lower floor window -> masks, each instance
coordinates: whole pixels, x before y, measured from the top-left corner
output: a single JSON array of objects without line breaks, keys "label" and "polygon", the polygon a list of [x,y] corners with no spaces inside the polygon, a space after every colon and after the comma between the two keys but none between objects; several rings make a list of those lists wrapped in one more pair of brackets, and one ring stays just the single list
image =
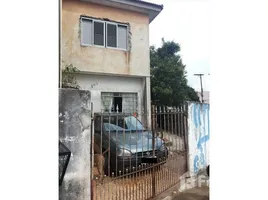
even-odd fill
[{"label": "lower floor window", "polygon": [[137,93],[116,93],[108,92],[105,92],[101,93],[102,104],[102,108],[104,112],[118,112],[129,113],[133,113],[137,111],[138,104],[137,103]]}]

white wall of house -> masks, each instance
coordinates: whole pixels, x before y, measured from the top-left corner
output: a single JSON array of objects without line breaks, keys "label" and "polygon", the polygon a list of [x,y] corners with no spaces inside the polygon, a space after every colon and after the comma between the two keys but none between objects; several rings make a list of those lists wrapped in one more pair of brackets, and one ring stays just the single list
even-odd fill
[{"label": "white wall of house", "polygon": [[94,112],[101,112],[103,107],[102,106],[101,92],[107,92],[130,93],[137,93],[138,107],[138,113],[140,113],[144,110],[147,117],[141,119],[145,124],[144,120],[149,121],[149,126],[151,119],[150,113],[146,113],[148,109],[147,108],[150,104],[150,98],[146,94],[148,91],[148,85],[146,88],[146,77],[130,77],[112,76],[106,75],[84,74],[77,74],[76,77],[77,83],[81,88],[83,90],[87,90],[91,91],[91,100],[94,106]]}]

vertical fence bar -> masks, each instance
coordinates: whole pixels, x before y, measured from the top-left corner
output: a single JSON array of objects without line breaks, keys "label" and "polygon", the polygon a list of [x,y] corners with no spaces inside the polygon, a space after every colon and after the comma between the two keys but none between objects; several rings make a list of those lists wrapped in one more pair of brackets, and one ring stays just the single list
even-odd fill
[{"label": "vertical fence bar", "polygon": [[177,132],[176,136],[178,140],[178,148],[177,149],[179,153],[181,149],[181,143],[180,130],[181,126],[180,128],[180,112],[179,107],[176,108],[176,112],[177,120],[176,119],[177,127]]},{"label": "vertical fence bar", "polygon": [[146,198],[145,197],[145,190],[144,192],[145,188],[145,184],[144,186],[145,181],[144,180],[145,177],[144,172],[144,168],[143,170],[144,166],[145,165],[141,165],[142,170],[141,173],[142,178],[143,176],[142,183],[142,190],[141,194],[142,192],[141,196],[142,194],[142,199]]},{"label": "vertical fence bar", "polygon": [[[116,130],[116,137],[115,135],[116,139],[116,154],[115,169],[115,175],[116,177],[119,175],[118,172],[119,174],[118,169],[118,161],[117,157],[118,153],[118,140],[119,142],[118,134],[118,130]],[[116,198],[115,200],[119,198],[120,198],[119,187],[118,189],[118,184],[115,184],[116,195],[115,193]],[[118,115],[116,115],[115,122],[115,123],[118,127]],[[117,180],[116,180],[117,182],[119,181]]]},{"label": "vertical fence bar", "polygon": [[91,200],[94,200],[95,191],[94,191],[96,187],[95,181],[94,178],[94,117],[93,106],[93,102],[91,102],[91,130],[90,128],[91,134],[91,140],[90,147],[91,151],[90,149],[91,157],[91,178],[90,176],[91,182]]},{"label": "vertical fence bar", "polygon": [[[101,118],[101,128],[100,132],[101,131],[100,146],[99,153],[101,158],[103,155],[103,128],[102,130],[103,124],[103,113],[102,111]],[[100,164],[101,165],[97,166],[100,175],[99,179],[100,177],[100,181],[101,181],[103,177],[103,173],[102,168],[99,167],[100,166],[102,167],[103,165],[103,159],[100,159]],[[102,194],[102,190],[99,188],[101,187],[100,185],[98,189],[99,193],[99,199],[101,199]],[[105,193],[104,194],[105,196]]]},{"label": "vertical fence bar", "polygon": [[183,111],[183,117],[184,133],[184,143],[186,162],[186,171],[190,170],[189,169],[188,162],[188,151],[189,153],[188,149],[189,145],[188,147],[188,116],[189,118],[188,113],[188,104],[186,104],[188,103],[184,104]]},{"label": "vertical fence bar", "polygon": [[185,152],[186,144],[186,139],[185,124],[185,113],[183,105],[180,110],[181,110],[181,122],[180,120],[182,131],[182,135],[181,133],[183,140],[183,149]]},{"label": "vertical fence bar", "polygon": [[[152,172],[152,197],[154,197],[156,193],[155,189],[156,185],[154,184],[156,184],[155,179],[155,165],[153,165]],[[152,145],[153,153],[153,157],[155,157],[155,138],[156,140],[155,133],[155,129],[153,129],[152,132]],[[156,118],[156,122],[154,123],[157,123],[157,112],[155,118]],[[156,125],[157,124],[153,125],[156,126]],[[154,110],[154,107],[153,108]]]},{"label": "vertical fence bar", "polygon": [[[111,157],[110,151],[110,147],[111,139],[110,141],[111,135],[110,127],[109,126],[109,131],[108,132],[109,136],[108,143],[108,176],[110,177],[111,174],[110,173],[111,168],[110,163],[111,163],[110,160],[110,155]],[[109,116],[108,119],[110,125],[111,122],[111,116],[109,112]]]},{"label": "vertical fence bar", "polygon": [[172,136],[175,138],[176,146],[176,151],[178,151],[178,120],[177,113],[178,111],[176,106],[174,110],[175,111],[174,114],[174,120],[175,130],[175,134]]},{"label": "vertical fence bar", "polygon": [[179,117],[179,121],[178,121],[180,129],[179,133],[180,141],[180,151],[183,151],[184,149],[184,145],[183,143],[184,139],[183,130],[184,132],[183,128],[184,130],[183,121],[183,115],[182,108],[180,105],[179,110],[179,114],[178,112]]},{"label": "vertical fence bar", "polygon": [[126,128],[126,123],[124,119],[125,117],[125,113],[123,113],[123,130],[124,128],[123,135],[123,145],[124,143],[123,151],[124,149],[123,154],[123,167],[122,172],[123,178],[122,176],[123,181],[122,179],[122,185],[123,193],[122,195],[124,200],[125,195],[125,191],[124,189],[125,183],[124,185],[125,179],[125,157],[126,141],[126,130],[125,132]]},{"label": "vertical fence bar", "polygon": [[167,107],[167,115],[168,121],[167,124],[168,122],[167,127],[167,132],[170,133],[170,111]]},{"label": "vertical fence bar", "polygon": [[[164,124],[163,133],[166,132],[166,108],[164,105],[163,109],[164,109],[163,113],[164,111]],[[162,133],[162,139],[164,135]]]},{"label": "vertical fence bar", "polygon": [[[119,172],[118,167],[118,161],[117,157],[118,153],[118,140],[119,142],[118,134],[118,130],[116,130],[115,133],[115,170],[113,167],[112,177],[112,181],[115,183],[111,185],[113,186],[111,187],[115,187],[115,195],[114,193],[115,200],[119,198],[120,198],[120,189],[119,187],[120,181],[117,177]],[[120,116],[116,115],[113,115],[113,118],[115,125],[119,126],[118,125],[118,117]]]},{"label": "vertical fence bar", "polygon": [[[143,130],[138,130],[138,120],[134,121],[136,122],[136,134],[135,139],[136,137],[135,141],[136,139],[136,158],[135,169],[138,170],[139,170],[138,165],[138,139],[137,139],[140,132],[143,132]],[[135,191],[136,195],[136,199],[138,199],[138,190],[139,192],[138,188],[139,184],[138,186],[138,172],[135,172],[136,176],[136,193]],[[137,109],[136,112],[136,114],[137,120],[139,116],[141,120],[142,119],[144,118],[144,117],[141,112],[140,114]]]}]

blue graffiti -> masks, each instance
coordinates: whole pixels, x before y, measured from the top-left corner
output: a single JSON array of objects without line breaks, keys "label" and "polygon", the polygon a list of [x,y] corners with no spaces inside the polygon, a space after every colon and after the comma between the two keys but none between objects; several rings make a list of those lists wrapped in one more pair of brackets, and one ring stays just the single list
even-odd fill
[{"label": "blue graffiti", "polygon": [[[205,154],[206,152],[206,145],[204,145],[204,151],[202,144],[204,144],[209,140],[210,134],[209,129],[209,105],[207,104],[202,104],[204,105],[199,104],[195,104],[193,105],[192,114],[192,118],[196,129],[198,129],[197,144],[196,148],[197,146],[198,152],[196,156],[195,154],[194,161],[194,173],[197,173],[200,168],[200,165],[204,167],[205,166],[206,166]],[[207,121],[208,123],[206,125],[206,121]],[[206,115],[207,116],[207,120],[206,119]],[[202,116],[202,121],[201,119]],[[205,133],[207,132],[208,134]],[[208,125],[208,129],[207,127]]]}]

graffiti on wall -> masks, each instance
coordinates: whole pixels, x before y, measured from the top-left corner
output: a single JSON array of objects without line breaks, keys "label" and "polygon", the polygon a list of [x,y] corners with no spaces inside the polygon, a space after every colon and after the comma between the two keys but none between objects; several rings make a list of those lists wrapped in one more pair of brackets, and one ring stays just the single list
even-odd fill
[{"label": "graffiti on wall", "polygon": [[199,171],[200,170],[204,169],[209,163],[209,141],[210,135],[209,112],[209,104],[191,103],[190,103],[188,107],[188,115],[189,117],[188,122],[188,126],[189,154],[189,167],[191,175],[196,175]]}]

